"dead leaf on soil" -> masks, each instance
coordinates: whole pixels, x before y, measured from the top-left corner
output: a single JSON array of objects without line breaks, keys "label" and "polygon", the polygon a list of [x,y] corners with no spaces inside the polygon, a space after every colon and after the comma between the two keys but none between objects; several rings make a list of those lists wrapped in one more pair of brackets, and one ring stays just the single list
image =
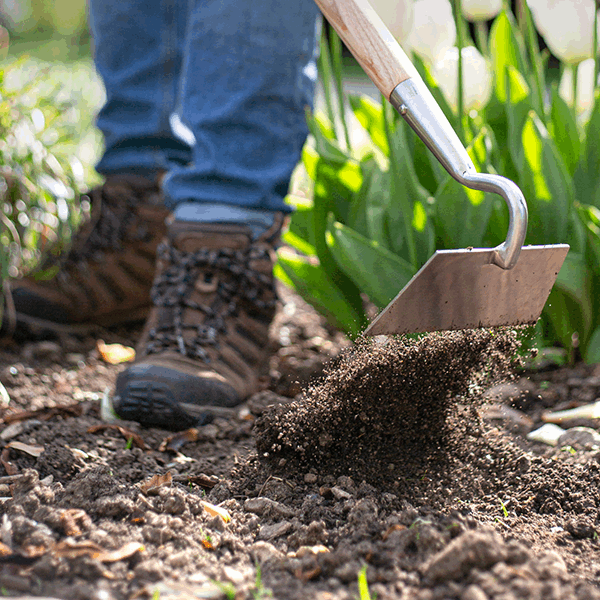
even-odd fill
[{"label": "dead leaf on soil", "polygon": [[9,546],[1,542],[0,543],[0,556],[5,556],[11,554],[12,551]]},{"label": "dead leaf on soil", "polygon": [[206,537],[202,539],[201,542],[204,548],[210,550],[214,550],[214,546],[211,540],[207,537]]},{"label": "dead leaf on soil", "polygon": [[126,559],[132,556],[136,553],[144,550],[143,544],[136,542],[130,542],[118,549],[113,551],[105,550],[94,542],[88,541],[83,541],[77,542],[67,538],[55,545],[52,549],[52,553],[59,558],[75,559],[84,556],[99,560],[104,563],[111,563]]},{"label": "dead leaf on soil", "polygon": [[150,478],[140,483],[139,487],[142,492],[147,495],[154,493],[161,487],[168,485],[172,485],[173,478],[170,470],[168,472],[163,475],[156,474]]},{"label": "dead leaf on soil", "polygon": [[62,511],[60,519],[61,525],[66,536],[78,536],[82,534],[82,531],[78,525],[81,524],[87,528],[91,523],[91,519],[83,509],[66,509]]},{"label": "dead leaf on soil", "polygon": [[0,461],[6,472],[8,476],[12,476],[17,474],[18,470],[15,465],[10,462],[9,459],[10,449],[5,447],[0,455]]},{"label": "dead leaf on soil", "polygon": [[176,433],[165,438],[161,443],[158,449],[161,452],[169,451],[178,452],[182,446],[189,442],[193,442],[198,440],[198,429],[195,428],[191,428],[184,431]]},{"label": "dead leaf on soil", "polygon": [[197,485],[202,488],[210,490],[218,484],[220,480],[217,476],[210,476],[203,474],[196,475],[175,475],[172,480],[179,483],[187,484],[191,483]]},{"label": "dead leaf on soil", "polygon": [[134,432],[129,429],[119,425],[108,423],[105,423],[97,425],[88,428],[87,433],[95,433],[106,430],[114,430],[119,431],[124,438],[128,441],[131,440],[132,444],[143,450],[147,450],[149,449],[140,435]]},{"label": "dead leaf on soil", "polygon": [[46,421],[58,415],[65,417],[76,417],[81,415],[83,410],[80,403],[76,403],[71,405],[59,406],[43,408],[29,411],[21,411],[6,415],[2,418],[1,422],[5,424],[10,424],[19,421],[29,420],[34,418],[39,420]]},{"label": "dead leaf on soil", "polygon": [[215,516],[219,516],[225,523],[229,523],[231,521],[231,517],[228,512],[228,511],[221,507],[212,504],[206,501],[201,501],[204,508],[210,515]]},{"label": "dead leaf on soil", "polygon": [[33,457],[38,457],[42,454],[44,450],[44,446],[36,446],[24,443],[17,441],[12,441],[7,444],[6,448],[12,449],[26,453]]},{"label": "dead leaf on soil", "polygon": [[133,348],[116,343],[111,344],[107,344],[102,340],[97,340],[97,348],[102,359],[109,364],[119,364],[125,362],[130,362],[134,360],[136,355],[135,351]]},{"label": "dead leaf on soil", "polygon": [[395,524],[391,526],[384,532],[384,533],[382,537],[383,541],[387,540],[388,537],[395,531],[400,531],[406,529],[406,526],[399,524]]},{"label": "dead leaf on soil", "polygon": [[299,579],[305,582],[314,579],[320,575],[322,571],[321,567],[319,565],[315,565],[314,567],[304,571],[301,569],[295,569],[294,575]]}]

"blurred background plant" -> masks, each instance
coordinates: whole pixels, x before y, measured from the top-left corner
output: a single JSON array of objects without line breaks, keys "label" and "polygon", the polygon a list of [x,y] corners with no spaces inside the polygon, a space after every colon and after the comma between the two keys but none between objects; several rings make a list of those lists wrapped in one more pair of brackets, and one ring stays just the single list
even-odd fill
[{"label": "blurred background plant", "polygon": [[[0,283],[4,289],[8,280],[36,267],[47,253],[58,254],[69,242],[71,234],[89,207],[86,201],[79,203],[79,194],[98,179],[93,167],[101,149],[101,137],[93,125],[93,118],[104,97],[103,88],[94,70],[91,59],[85,0],[1,0],[0,5],[0,172],[0,197],[2,204],[0,238],[3,250],[0,256]],[[9,307],[1,306],[3,313]]]},{"label": "blurred background plant", "polygon": [[[571,250],[535,331],[537,343],[545,347],[561,346],[567,359],[600,362],[600,98],[598,86],[598,18],[595,0],[529,0],[519,0],[512,6],[500,0],[370,0],[408,53],[461,138],[478,170],[505,175],[521,186],[529,205],[528,244],[570,243]],[[321,41],[320,72],[324,80],[325,110],[307,114],[311,133],[297,177],[311,181],[310,194],[303,193],[293,186],[288,201],[297,208],[284,239],[292,249],[281,249],[277,274],[351,337],[356,337],[365,326],[368,313],[385,307],[437,248],[492,247],[504,241],[508,225],[508,212],[500,197],[466,189],[451,178],[390,106],[364,95],[345,95],[341,85],[344,79],[341,42],[331,30]],[[398,28],[396,15],[408,15],[409,30]]]}]

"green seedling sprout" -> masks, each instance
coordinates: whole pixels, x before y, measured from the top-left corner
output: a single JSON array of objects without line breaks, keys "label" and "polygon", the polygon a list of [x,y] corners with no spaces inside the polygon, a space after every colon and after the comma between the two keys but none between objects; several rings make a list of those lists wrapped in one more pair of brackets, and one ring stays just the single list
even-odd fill
[{"label": "green seedling sprout", "polygon": [[230,582],[225,583],[214,580],[211,580],[214,585],[219,588],[220,591],[226,596],[227,600],[235,600],[236,596],[236,590],[233,584]]},{"label": "green seedling sprout", "polygon": [[365,564],[361,569],[358,574],[358,580],[359,600],[373,600],[370,594],[368,586],[367,576],[366,574],[367,570],[367,566]]},{"label": "green seedling sprout", "polygon": [[503,501],[500,498],[500,503],[503,515],[505,516],[503,517],[508,517],[509,515],[508,511]]},{"label": "green seedling sprout", "polygon": [[131,450],[133,445],[133,437],[129,437],[126,443],[125,449],[127,450]]},{"label": "green seedling sprout", "polygon": [[252,596],[254,600],[261,600],[265,598],[272,597],[272,591],[264,586],[262,580],[262,576],[260,564],[258,562],[255,564],[256,572],[255,583],[255,587],[252,592]]},{"label": "green seedling sprout", "polygon": [[571,454],[571,455],[575,455],[577,451],[576,450],[575,448],[569,445],[566,445],[560,448],[561,453],[562,452],[567,452]]}]

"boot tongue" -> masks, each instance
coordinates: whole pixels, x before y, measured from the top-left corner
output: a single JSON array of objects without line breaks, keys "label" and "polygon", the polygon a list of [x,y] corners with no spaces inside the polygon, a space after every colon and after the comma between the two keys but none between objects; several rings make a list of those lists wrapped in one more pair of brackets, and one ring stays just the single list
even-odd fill
[{"label": "boot tongue", "polygon": [[227,248],[235,250],[239,250],[247,248],[251,242],[251,229],[243,225],[215,223],[196,223],[184,221],[172,221],[169,226],[169,238],[174,247],[183,252],[195,252],[201,248],[205,248],[217,250]]}]

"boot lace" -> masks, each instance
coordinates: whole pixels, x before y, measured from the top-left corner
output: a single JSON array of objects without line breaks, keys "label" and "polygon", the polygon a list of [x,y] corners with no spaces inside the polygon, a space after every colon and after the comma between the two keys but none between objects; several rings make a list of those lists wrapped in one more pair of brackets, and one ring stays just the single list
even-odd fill
[{"label": "boot lace", "polygon": [[[176,349],[182,355],[208,363],[210,359],[206,351],[207,346],[218,346],[219,335],[227,332],[226,319],[237,314],[241,301],[259,311],[273,309],[277,300],[274,279],[250,266],[253,261],[270,260],[269,250],[264,245],[252,244],[245,250],[221,249],[200,249],[192,253],[179,251],[166,241],[159,245],[158,258],[169,266],[159,275],[152,288],[151,297],[155,307],[163,309],[162,314],[169,314],[167,322],[158,326],[150,331],[145,350],[146,355]],[[219,277],[216,289],[217,300],[210,306],[191,300],[190,296],[195,284],[207,271],[214,271],[226,276]],[[202,312],[205,316],[201,324],[184,323],[183,317],[187,309]],[[193,335],[184,335],[191,330]]]}]

